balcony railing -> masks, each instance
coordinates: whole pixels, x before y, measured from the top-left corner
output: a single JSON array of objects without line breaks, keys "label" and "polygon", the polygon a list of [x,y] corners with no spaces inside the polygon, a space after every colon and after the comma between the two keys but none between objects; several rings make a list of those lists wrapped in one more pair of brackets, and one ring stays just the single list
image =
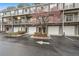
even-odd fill
[{"label": "balcony railing", "polygon": [[[50,4],[42,6],[35,7],[37,6],[33,7],[32,7],[20,10],[16,10],[12,11],[9,13],[5,12],[8,14],[5,15],[4,13],[4,16],[11,16],[9,15],[13,16],[16,15],[29,14],[35,13],[36,11],[40,11],[40,10],[48,12],[48,11],[55,7],[56,7],[60,10],[62,10],[63,8],[63,4],[61,3],[59,3],[57,7],[57,4]],[[67,3],[64,7],[64,9],[67,9],[79,8],[79,3],[74,3],[76,4],[71,3],[73,4],[68,4],[67,6]],[[49,8],[50,6],[50,9]]]},{"label": "balcony railing", "polygon": [[79,3],[75,3],[75,8],[79,8]]},{"label": "balcony railing", "polygon": [[69,5],[63,7],[66,9],[73,9],[73,7],[74,9],[73,4]]},{"label": "balcony railing", "polygon": [[2,22],[2,24],[7,25],[12,25],[13,22],[11,21],[7,22]]}]

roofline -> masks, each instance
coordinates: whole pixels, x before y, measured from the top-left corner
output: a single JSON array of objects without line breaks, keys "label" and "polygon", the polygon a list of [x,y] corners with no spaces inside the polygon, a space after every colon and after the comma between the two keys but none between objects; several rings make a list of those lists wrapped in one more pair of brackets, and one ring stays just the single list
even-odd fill
[{"label": "roofline", "polygon": [[53,3],[50,3],[42,5],[30,6],[20,8],[16,8],[9,10],[7,10],[7,7],[5,11],[3,11],[4,9],[0,11],[0,13],[12,11],[23,9],[25,9],[35,7],[43,6],[48,5]]}]

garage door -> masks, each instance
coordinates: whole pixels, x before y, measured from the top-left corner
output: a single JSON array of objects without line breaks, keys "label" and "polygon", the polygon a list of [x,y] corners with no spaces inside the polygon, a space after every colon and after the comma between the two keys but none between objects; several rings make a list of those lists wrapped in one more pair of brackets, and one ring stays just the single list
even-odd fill
[{"label": "garage door", "polygon": [[48,35],[58,35],[59,33],[59,26],[48,26]]},{"label": "garage door", "polygon": [[65,35],[75,35],[75,27],[73,26],[65,26],[64,29]]},{"label": "garage door", "polygon": [[19,27],[14,27],[14,32],[18,32],[19,31]]},{"label": "garage door", "polygon": [[23,31],[25,31],[25,27],[14,27],[14,32]]},{"label": "garage door", "polygon": [[31,34],[34,34],[36,31],[36,27],[29,27],[28,31],[30,35]]}]

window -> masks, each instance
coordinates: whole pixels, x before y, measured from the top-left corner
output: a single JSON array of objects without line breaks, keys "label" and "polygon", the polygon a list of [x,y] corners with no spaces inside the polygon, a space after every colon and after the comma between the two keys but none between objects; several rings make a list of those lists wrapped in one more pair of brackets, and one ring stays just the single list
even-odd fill
[{"label": "window", "polygon": [[52,3],[51,5],[50,3],[50,10],[51,10],[56,7],[57,7],[57,4],[56,3]]},{"label": "window", "polygon": [[43,8],[45,7],[41,7],[41,10],[45,9]]},{"label": "window", "polygon": [[37,7],[37,12],[41,12],[41,7]]},{"label": "window", "polygon": [[65,9],[68,9],[73,8],[73,3],[65,3]]},{"label": "window", "polygon": [[9,16],[10,14],[10,12],[6,12],[6,15]]},{"label": "window", "polygon": [[49,6],[47,4],[46,6],[42,6],[41,9],[43,11],[48,12],[49,8]]},{"label": "window", "polygon": [[58,3],[58,9],[61,10],[63,9],[63,3]]},{"label": "window", "polygon": [[73,14],[71,15],[66,15],[66,21],[73,21]]},{"label": "window", "polygon": [[3,13],[0,13],[1,18],[3,15]]},{"label": "window", "polygon": [[74,15],[74,21],[78,21],[78,13],[77,13],[75,14]]},{"label": "window", "polygon": [[27,9],[25,9],[25,12],[27,12]]},{"label": "window", "polygon": [[11,15],[14,15],[14,11],[11,11]]},{"label": "window", "polygon": [[32,7],[31,10],[32,13],[36,12],[36,8],[34,7]]},{"label": "window", "polygon": [[27,31],[27,26],[25,29],[26,33]]},{"label": "window", "polygon": [[24,10],[19,10],[19,14],[22,14],[22,11]]},{"label": "window", "polygon": [[3,14],[6,15],[6,12]]},{"label": "window", "polygon": [[18,10],[15,10],[14,13],[16,16],[18,14]]},{"label": "window", "polygon": [[24,9],[23,12],[24,14],[28,13],[27,14],[29,13],[29,9]]},{"label": "window", "polygon": [[79,8],[79,3],[75,3],[75,8]]}]

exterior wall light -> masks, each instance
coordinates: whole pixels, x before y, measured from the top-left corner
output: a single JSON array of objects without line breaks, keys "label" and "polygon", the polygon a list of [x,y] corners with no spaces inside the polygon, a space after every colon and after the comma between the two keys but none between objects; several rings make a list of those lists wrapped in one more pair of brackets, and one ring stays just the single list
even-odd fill
[{"label": "exterior wall light", "polygon": [[22,18],[21,17],[17,17],[18,20]]}]

